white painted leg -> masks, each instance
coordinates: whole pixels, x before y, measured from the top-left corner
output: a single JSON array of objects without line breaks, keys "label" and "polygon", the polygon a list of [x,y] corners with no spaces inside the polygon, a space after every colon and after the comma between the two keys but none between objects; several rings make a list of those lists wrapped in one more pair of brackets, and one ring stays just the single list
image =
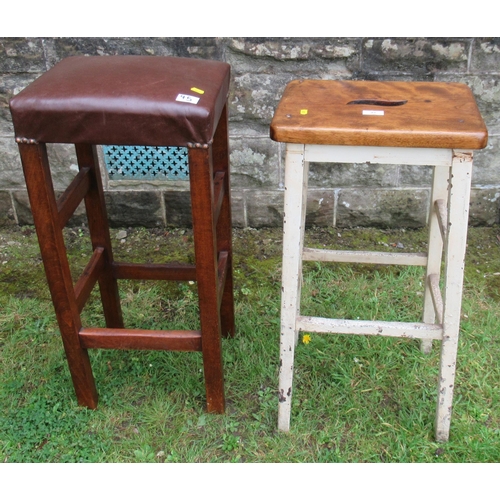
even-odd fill
[{"label": "white painted leg", "polygon": [[[448,185],[450,168],[445,166],[435,166],[434,168],[431,194],[429,220],[428,257],[425,281],[423,320],[424,323],[435,323],[435,313],[429,280],[429,276],[433,274],[440,276],[442,258],[443,242],[443,237],[441,233],[438,215],[436,208],[436,200],[442,200],[446,204],[448,196]],[[432,346],[432,339],[423,339],[421,342],[421,351],[427,354],[431,352]]]},{"label": "white painted leg", "polygon": [[448,217],[447,238],[445,244],[445,272],[443,302],[443,336],[441,348],[441,357],[436,418],[436,441],[448,441],[452,409],[460,319],[464,267],[469,209],[472,163],[473,156],[471,151],[464,151],[454,150],[453,155],[452,166],[450,172],[450,187],[448,201]]},{"label": "white painted leg", "polygon": [[288,431],[290,426],[290,420],[293,376],[294,352],[298,337],[298,331],[296,325],[296,318],[299,312],[302,275],[302,256],[307,193],[308,163],[304,161],[304,145],[287,144],[285,171],[284,213],[283,226],[282,292],[281,303],[280,359],[279,378],[278,430]]}]

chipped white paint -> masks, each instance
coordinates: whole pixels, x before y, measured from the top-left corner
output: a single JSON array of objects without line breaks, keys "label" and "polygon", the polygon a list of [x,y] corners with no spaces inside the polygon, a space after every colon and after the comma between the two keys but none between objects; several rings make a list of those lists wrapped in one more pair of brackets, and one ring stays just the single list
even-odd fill
[{"label": "chipped white paint", "polygon": [[334,319],[328,318],[305,316],[297,316],[297,328],[302,331],[321,333],[348,334],[367,335],[428,339],[442,339],[442,327],[437,324],[416,323],[357,320]]},{"label": "chipped white paint", "polygon": [[442,199],[437,199],[434,204],[434,209],[436,212],[439,227],[441,234],[443,242],[446,238],[447,232],[447,212],[446,201]]},{"label": "chipped white paint", "polygon": [[304,248],[302,258],[303,260],[310,261],[336,262],[349,263],[383,264],[388,265],[402,265],[425,266],[427,262],[427,254],[423,253],[396,253],[384,252],[362,251],[326,250],[322,249]]},{"label": "chipped white paint", "polygon": [[[438,282],[440,276],[443,251],[443,236],[446,231],[446,226],[447,216],[443,215],[446,208],[442,200],[447,200],[452,152],[450,151],[450,160],[448,165],[438,167],[434,167],[431,194],[429,219],[428,228],[428,256],[429,258],[426,273],[423,310],[423,321],[427,323],[433,323],[436,318],[432,294],[428,277],[436,274]],[[427,341],[423,340],[421,344],[421,351],[427,354],[431,352],[432,346],[432,341]]]},{"label": "chipped white paint", "polygon": [[429,286],[434,307],[435,312],[436,320],[438,324],[442,324],[443,320],[443,304],[442,297],[440,289],[439,276],[436,274],[432,274],[428,276]]},{"label": "chipped white paint", "polygon": [[449,166],[451,162],[451,151],[444,149],[408,148],[399,148],[372,146],[345,146],[323,145],[305,145],[305,160],[311,162],[359,163],[406,165],[414,165]]},{"label": "chipped white paint", "polygon": [[[472,163],[472,151],[415,148],[355,147],[343,146],[287,144],[285,172],[284,219],[280,349],[278,429],[287,432],[290,427],[290,420],[295,347],[297,343],[299,331],[323,333],[390,336],[422,339],[422,350],[429,352],[433,340],[441,341],[441,355],[436,418],[436,438],[439,442],[448,440],[451,415],[460,315]],[[428,254],[324,250],[303,247],[308,178],[308,166],[310,161],[340,163],[369,163],[419,165],[433,165],[434,169],[429,218]],[[422,323],[354,320],[301,316],[300,311],[302,260],[410,265],[426,266],[424,302]],[[439,288],[441,264],[444,255],[444,295]]]},{"label": "chipped white paint", "polygon": [[450,171],[450,188],[448,194],[448,233],[445,245],[445,260],[443,306],[443,338],[441,344],[441,358],[438,389],[438,396],[436,420],[436,440],[441,441],[447,441],[449,437],[455,377],[459,332],[466,245],[471,184],[472,162],[472,152],[454,151],[452,167]]},{"label": "chipped white paint", "polygon": [[308,176],[308,163],[304,161],[304,145],[287,144],[285,167],[285,184],[283,230],[283,263],[281,309],[279,386],[279,400],[278,423],[279,430],[289,431],[293,374],[294,351],[298,336],[298,330],[296,326],[296,318],[299,312],[300,304],[302,269],[302,254],[305,220],[305,210],[307,194]]}]

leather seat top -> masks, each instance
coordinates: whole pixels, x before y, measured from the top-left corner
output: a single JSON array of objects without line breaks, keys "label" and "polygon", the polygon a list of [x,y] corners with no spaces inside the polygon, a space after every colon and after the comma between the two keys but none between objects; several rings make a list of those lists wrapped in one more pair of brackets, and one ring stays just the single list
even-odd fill
[{"label": "leather seat top", "polygon": [[211,143],[219,119],[227,99],[230,76],[230,66],[226,63],[216,61],[184,58],[148,56],[78,56],[64,59],[10,100],[10,107],[17,141],[130,145],[177,146],[205,145]]}]

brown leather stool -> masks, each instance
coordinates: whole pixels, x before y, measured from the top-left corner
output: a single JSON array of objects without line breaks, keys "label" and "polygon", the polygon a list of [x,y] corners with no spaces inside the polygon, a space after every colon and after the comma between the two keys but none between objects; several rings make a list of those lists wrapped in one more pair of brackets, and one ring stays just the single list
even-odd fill
[{"label": "brown leather stool", "polygon": [[[73,382],[79,404],[92,408],[97,406],[98,398],[87,349],[94,348],[202,351],[208,411],[222,413],[225,408],[221,344],[221,335],[232,336],[234,332],[230,196],[226,100],[229,88],[230,66],[221,62],[181,58],[137,56],[111,56],[107,57],[70,57],[56,65],[11,100],[10,106],[42,257]],[[96,150],[96,144],[187,147],[196,265],[162,264],[134,264],[114,261]],[[124,329],[117,284],[117,279],[197,280],[201,331],[171,331]],[[86,207],[93,254],[81,277],[73,284],[62,232],[65,224],[83,199]],[[46,150],[46,143],[75,143],[79,172],[64,194],[56,200]],[[96,281],[99,285],[107,328],[82,327],[80,314]]]}]

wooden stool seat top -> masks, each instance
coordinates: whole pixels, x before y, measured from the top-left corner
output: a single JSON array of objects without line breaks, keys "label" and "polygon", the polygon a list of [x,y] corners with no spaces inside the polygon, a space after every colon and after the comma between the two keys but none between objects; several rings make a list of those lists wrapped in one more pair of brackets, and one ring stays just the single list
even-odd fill
[{"label": "wooden stool seat top", "polygon": [[487,143],[488,133],[470,88],[466,84],[433,82],[385,82],[363,81],[294,80],[287,85],[271,124],[271,138],[279,142],[301,144],[324,144],[335,145],[434,148],[483,149]]},{"label": "wooden stool seat top", "polygon": [[74,143],[125,145],[175,146],[206,145],[211,143],[215,129],[227,100],[230,77],[230,65],[218,61],[170,57],[124,56],[90,57],[78,56],[65,59],[49,70],[11,100],[10,105],[17,142]]}]

